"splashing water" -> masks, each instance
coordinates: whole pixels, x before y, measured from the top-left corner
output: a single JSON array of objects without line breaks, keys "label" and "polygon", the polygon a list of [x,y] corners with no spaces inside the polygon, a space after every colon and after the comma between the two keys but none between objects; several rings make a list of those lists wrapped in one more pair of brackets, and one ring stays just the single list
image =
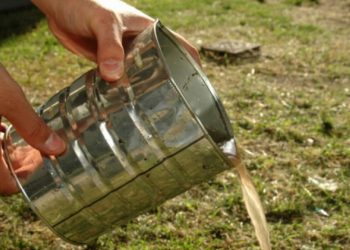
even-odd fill
[{"label": "splashing water", "polygon": [[263,207],[258,194],[251,180],[243,162],[239,154],[236,149],[234,138],[223,145],[222,150],[238,172],[242,186],[243,198],[249,215],[252,221],[255,231],[257,237],[262,250],[270,250],[271,248],[270,242],[269,233]]}]

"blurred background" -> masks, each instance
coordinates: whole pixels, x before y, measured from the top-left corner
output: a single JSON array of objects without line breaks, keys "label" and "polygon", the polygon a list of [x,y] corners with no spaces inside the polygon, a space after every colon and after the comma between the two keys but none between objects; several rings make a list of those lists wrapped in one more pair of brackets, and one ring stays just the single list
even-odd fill
[{"label": "blurred background", "polygon": [[31,6],[33,4],[29,1],[31,0],[14,0],[10,1],[1,1],[0,4],[0,11],[13,11],[20,8]]}]

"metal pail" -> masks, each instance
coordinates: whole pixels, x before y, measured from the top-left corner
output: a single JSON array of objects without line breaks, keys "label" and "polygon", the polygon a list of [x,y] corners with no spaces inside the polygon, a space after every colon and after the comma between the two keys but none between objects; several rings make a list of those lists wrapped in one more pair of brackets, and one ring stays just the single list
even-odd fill
[{"label": "metal pail", "polygon": [[[72,83],[70,87],[61,90],[36,110],[38,114],[68,145],[67,153],[58,157],[42,155],[24,142],[14,129],[10,127],[6,133],[5,150],[7,161],[23,195],[37,215],[43,220],[52,231],[65,240],[73,244],[86,244],[101,235],[172,198],[189,189],[194,185],[209,179],[232,166],[220,149],[220,145],[233,139],[232,128],[224,108],[209,81],[200,68],[186,50],[167,28],[157,21],[154,25],[137,36],[125,50],[125,73],[122,79],[117,82],[109,83],[100,78],[97,70],[91,70]],[[26,171],[16,172],[20,153],[28,159]]]}]

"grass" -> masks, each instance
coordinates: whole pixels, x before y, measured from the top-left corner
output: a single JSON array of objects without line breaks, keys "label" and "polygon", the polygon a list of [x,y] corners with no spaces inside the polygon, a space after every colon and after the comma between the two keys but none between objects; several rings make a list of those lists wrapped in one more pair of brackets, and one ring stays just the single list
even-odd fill
[{"label": "grass", "polygon": [[[350,208],[349,204],[350,150],[349,130],[350,116],[350,83],[349,2],[345,0],[333,1],[224,0],[180,1],[131,0],[127,1],[157,19],[184,36],[195,46],[228,39],[262,43],[261,57],[255,61],[238,64],[222,64],[202,56],[204,70],[219,94],[228,113],[246,165],[250,172],[265,207],[273,249],[350,249]],[[65,243],[53,235],[31,211],[20,195],[8,197],[4,196],[0,198],[0,249],[209,249],[259,249],[253,228],[244,206],[236,173],[233,169],[221,174],[215,178],[198,186],[105,235],[88,247],[76,247]],[[67,85],[95,65],[66,51],[49,32],[44,18],[36,9],[27,9],[12,13],[0,13],[0,60],[22,86],[33,106],[40,104],[55,92]],[[336,191],[324,189],[313,181],[323,184],[335,183]],[[320,209],[326,211],[329,216],[321,215]]]}]

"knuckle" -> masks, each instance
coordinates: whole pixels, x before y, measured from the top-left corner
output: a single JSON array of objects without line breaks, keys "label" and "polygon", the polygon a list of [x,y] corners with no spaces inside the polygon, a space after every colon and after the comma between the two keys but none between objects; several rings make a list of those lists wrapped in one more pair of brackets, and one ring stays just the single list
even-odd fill
[{"label": "knuckle", "polygon": [[102,8],[98,10],[93,21],[97,25],[108,26],[116,24],[121,25],[122,23],[119,15],[117,15],[114,11],[104,8]]}]

